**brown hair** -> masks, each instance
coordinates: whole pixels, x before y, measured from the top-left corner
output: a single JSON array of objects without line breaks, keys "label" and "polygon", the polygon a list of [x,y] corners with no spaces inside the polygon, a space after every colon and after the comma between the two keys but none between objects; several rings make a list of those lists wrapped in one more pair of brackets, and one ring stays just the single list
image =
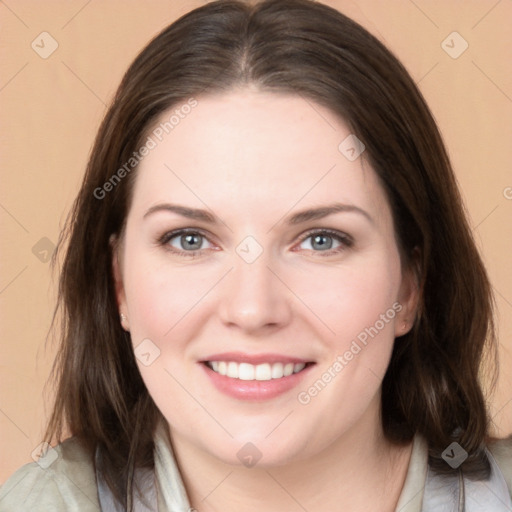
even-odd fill
[{"label": "brown hair", "polygon": [[397,443],[408,442],[418,432],[428,441],[431,463],[441,471],[453,471],[440,454],[455,439],[470,455],[461,467],[466,474],[480,477],[488,475],[489,465],[483,448],[488,440],[488,416],[479,376],[487,344],[492,364],[496,356],[490,284],[474,243],[445,148],[432,116],[413,80],[395,57],[381,43],[358,24],[325,5],[308,0],[266,0],[255,5],[233,0],[214,1],[181,17],[152,40],[128,69],[98,132],[82,186],[59,242],[59,249],[68,240],[60,281],[58,312],[62,313],[62,341],[52,374],[58,381],[56,401],[44,438],[61,440],[64,424],[93,454],[97,447],[102,454],[101,472],[119,501],[130,510],[134,468],[153,466],[153,433],[161,415],[145,387],[137,367],[129,335],[121,328],[113,282],[110,237],[122,235],[136,171],[131,172],[99,200],[97,192],[130,158],[160,114],[189,98],[251,84],[262,90],[297,94],[325,106],[342,118],[366,147],[365,157],[379,177],[390,201],[403,263],[414,267],[422,290],[419,311],[412,330],[396,342],[382,388],[382,421],[386,438]]}]

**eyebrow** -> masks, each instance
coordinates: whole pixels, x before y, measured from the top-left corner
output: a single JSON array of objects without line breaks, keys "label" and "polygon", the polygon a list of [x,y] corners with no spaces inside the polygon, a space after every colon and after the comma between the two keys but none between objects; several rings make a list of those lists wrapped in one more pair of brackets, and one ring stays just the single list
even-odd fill
[{"label": "eyebrow", "polygon": [[[359,207],[351,204],[334,203],[330,205],[307,209],[297,212],[285,219],[288,224],[293,225],[304,223],[309,221],[321,219],[330,215],[344,212],[357,213],[365,217],[370,223],[374,224],[374,220],[366,211]],[[211,224],[218,224],[219,222],[216,216],[206,210],[187,207],[179,205],[167,203],[162,203],[151,207],[146,212],[142,218],[146,218],[152,214],[162,211],[166,211],[177,214],[186,218]]]},{"label": "eyebrow", "polygon": [[213,224],[217,223],[217,220],[214,215],[210,214],[207,210],[198,209],[167,203],[158,204],[148,209],[142,218],[146,218],[155,212],[166,211],[180,215],[187,218]]}]

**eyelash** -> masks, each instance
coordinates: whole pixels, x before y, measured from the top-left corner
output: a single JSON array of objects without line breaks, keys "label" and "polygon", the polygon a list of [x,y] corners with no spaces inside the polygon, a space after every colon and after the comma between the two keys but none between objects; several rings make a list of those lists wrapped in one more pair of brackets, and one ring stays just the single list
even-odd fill
[{"label": "eyelash", "polygon": [[[341,244],[341,246],[335,249],[320,251],[309,250],[323,257],[331,256],[353,246],[353,241],[351,237],[342,232],[328,229],[312,229],[302,235],[298,243],[299,245],[308,239],[316,235],[326,235],[333,238]],[[164,233],[157,241],[159,245],[163,246],[171,252],[180,256],[192,258],[198,257],[203,250],[185,251],[178,250],[168,245],[171,240],[179,236],[190,234],[200,235],[209,241],[206,233],[199,229],[181,229]]]}]

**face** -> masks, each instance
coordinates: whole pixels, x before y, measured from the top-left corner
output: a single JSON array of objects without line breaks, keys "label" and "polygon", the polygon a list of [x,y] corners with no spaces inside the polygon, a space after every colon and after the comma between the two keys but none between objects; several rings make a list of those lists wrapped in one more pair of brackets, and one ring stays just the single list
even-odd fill
[{"label": "face", "polygon": [[[125,231],[113,260],[119,309],[127,317],[124,327],[130,331],[140,371],[150,394],[170,425],[172,437],[226,463],[239,464],[243,456],[261,453],[260,464],[275,465],[314,456],[355,432],[379,431],[380,384],[387,368],[395,337],[409,331],[416,294],[413,277],[402,269],[390,207],[375,173],[363,159],[341,143],[351,134],[349,128],[329,110],[299,97],[251,90],[242,90],[197,98],[197,105],[167,134],[153,138],[157,143],[139,164]],[[170,111],[155,125],[170,119]]]}]

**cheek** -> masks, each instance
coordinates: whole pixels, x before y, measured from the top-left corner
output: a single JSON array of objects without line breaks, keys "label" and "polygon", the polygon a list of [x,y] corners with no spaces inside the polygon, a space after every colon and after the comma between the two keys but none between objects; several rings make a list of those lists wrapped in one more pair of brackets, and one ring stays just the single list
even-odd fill
[{"label": "cheek", "polygon": [[133,253],[126,267],[125,276],[125,286],[130,318],[130,324],[132,333],[136,332],[140,335],[162,339],[169,335],[172,330],[182,325],[183,321],[193,314],[196,307],[215,281],[212,271],[206,271],[198,267],[192,268],[185,266],[171,266],[160,260],[164,258]]},{"label": "cheek", "polygon": [[[125,288],[130,320],[130,333],[136,356],[141,353],[150,353],[151,357],[150,364],[145,364],[142,357],[136,357],[139,370],[147,388],[159,408],[165,411],[170,419],[188,399],[183,394],[177,382],[187,381],[190,366],[182,364],[187,355],[187,340],[194,336],[198,325],[195,315],[200,310],[199,301],[207,290],[208,276],[197,276],[184,266],[180,268],[165,263],[160,256],[146,252],[133,250],[125,265]],[[173,396],[173,400],[169,403],[169,396]]]},{"label": "cheek", "polygon": [[339,350],[366,329],[374,325],[380,317],[391,309],[386,319],[389,320],[383,328],[379,322],[383,336],[393,337],[393,319],[396,312],[392,307],[397,298],[400,280],[400,270],[399,261],[395,258],[381,255],[341,268],[318,268],[303,274],[305,277],[290,279],[291,286],[297,295],[324,326],[323,330]]},{"label": "cheek", "polygon": [[[396,316],[402,307],[397,301],[401,273],[399,261],[390,251],[390,256],[381,254],[359,266],[351,266],[350,271],[334,273],[331,280],[325,282],[325,286],[304,298],[313,309],[322,313],[322,319],[335,333],[323,337],[325,352],[316,374],[304,384],[297,400],[310,411],[328,409],[332,421],[337,424],[354,421],[375,397],[388,366],[394,341],[394,324]],[[338,404],[337,408],[332,407],[334,403]]]},{"label": "cheek", "polygon": [[[192,379],[195,368],[190,351],[194,346],[193,341],[201,338],[201,331],[206,324],[208,316],[215,308],[208,295],[225,272],[225,269],[196,265],[171,265],[158,255],[133,251],[130,260],[125,267],[125,284],[130,320],[130,333],[136,356],[142,349],[143,343],[149,344],[150,350],[159,356],[148,366],[142,365],[139,357],[137,362],[142,376],[149,391],[159,405],[166,405],[169,393],[173,393],[177,397],[181,396],[181,390],[174,377],[180,381],[188,381]],[[189,399],[185,395],[184,402]]]}]

